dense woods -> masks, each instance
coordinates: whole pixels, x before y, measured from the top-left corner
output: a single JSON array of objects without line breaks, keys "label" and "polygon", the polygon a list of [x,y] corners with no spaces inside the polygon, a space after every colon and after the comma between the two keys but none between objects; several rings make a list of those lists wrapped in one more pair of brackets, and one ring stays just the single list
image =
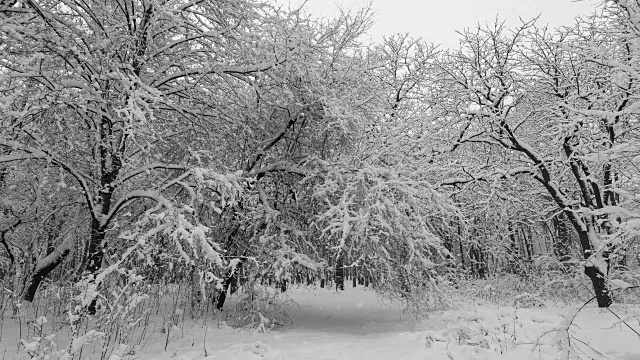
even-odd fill
[{"label": "dense woods", "polygon": [[302,11],[249,0],[199,1],[176,0],[34,1],[0,1],[0,271],[5,296],[32,302],[49,289],[69,288],[70,313],[77,317],[113,311],[115,305],[133,306],[170,284],[188,289],[192,307],[215,305],[220,309],[229,295],[245,300],[245,311],[264,323],[264,303],[294,283],[315,283],[338,287],[367,285],[417,311],[447,304],[444,294],[466,279],[525,278],[542,292],[545,280],[586,282],[601,308],[613,304],[612,273],[629,280],[638,266],[640,131],[640,6],[636,1],[611,0],[572,26],[553,30],[531,20],[511,29],[499,22],[471,26],[460,32],[460,48],[446,49],[406,34],[393,34],[374,44],[361,40],[372,22],[370,9],[346,11],[334,19],[314,19]]}]

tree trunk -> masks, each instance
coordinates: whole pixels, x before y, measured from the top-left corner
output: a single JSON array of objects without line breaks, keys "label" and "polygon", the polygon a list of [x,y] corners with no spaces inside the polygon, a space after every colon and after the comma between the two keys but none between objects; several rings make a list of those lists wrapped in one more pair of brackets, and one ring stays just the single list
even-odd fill
[{"label": "tree trunk", "polygon": [[[94,218],[91,225],[91,230],[87,255],[87,259],[85,271],[94,276],[94,280],[100,270],[104,256],[104,249],[105,229],[101,227],[99,221]],[[93,316],[96,312],[96,298],[88,305],[88,313]]]},{"label": "tree trunk", "polygon": [[344,290],[344,268],[343,263],[342,256],[339,256],[336,263],[335,272],[335,279],[336,291],[339,290]]},{"label": "tree trunk", "polygon": [[22,298],[26,301],[32,302],[36,292],[42,280],[61,263],[71,250],[74,244],[74,239],[72,233],[68,233],[62,243],[56,249],[43,259],[38,262],[35,270],[31,276],[27,286],[22,294]]},{"label": "tree trunk", "polygon": [[460,253],[460,257],[461,265],[463,270],[466,270],[465,260],[464,255],[465,254],[463,245],[462,236],[462,229],[460,224],[459,223],[457,227],[458,239],[459,249]]},{"label": "tree trunk", "polygon": [[[112,205],[112,199],[114,190],[113,183],[116,179],[122,165],[120,158],[116,154],[112,154],[111,159],[111,169],[107,170],[106,160],[107,152],[102,146],[100,151],[101,157],[101,167],[102,171],[101,186],[98,197],[100,206],[100,214],[104,217],[110,214]],[[110,220],[108,218],[106,222],[101,222],[102,218],[97,218],[93,215],[91,226],[91,232],[89,242],[86,267],[85,270],[95,277],[98,273],[102,266],[102,262],[104,257],[104,253],[106,230]],[[96,313],[96,301],[95,299],[88,305],[88,313],[92,315]]]},{"label": "tree trunk", "polygon": [[517,240],[513,224],[510,221],[508,224],[509,247],[510,253],[507,257],[507,260],[509,264],[509,269],[512,274],[518,274],[519,272],[520,259],[518,246],[517,245]]},{"label": "tree trunk", "polygon": [[242,263],[246,260],[242,257],[240,261],[235,268],[230,269],[225,278],[222,291],[218,297],[216,307],[218,310],[222,310],[226,299],[227,293],[230,289],[230,295],[236,292],[238,288],[238,276]]},{"label": "tree trunk", "polygon": [[357,274],[354,267],[354,269],[352,269],[352,285],[354,289],[357,285]]},{"label": "tree trunk", "polygon": [[571,240],[569,234],[569,230],[565,221],[566,217],[562,212],[552,219],[553,224],[554,228],[554,236],[553,249],[554,253],[560,262],[565,262],[571,259],[571,251],[570,253],[571,245]]},{"label": "tree trunk", "polygon": [[486,278],[486,264],[484,261],[484,255],[480,247],[475,243],[471,248],[470,254],[470,258],[472,273],[475,277],[483,279]]},{"label": "tree trunk", "polygon": [[[598,306],[602,308],[609,307],[612,303],[612,298],[606,281],[606,277],[608,274],[603,273],[598,267],[593,264],[586,264],[584,270],[585,274],[590,278],[597,300]],[[589,236],[589,231],[588,224],[580,218],[575,213],[565,211],[565,213],[574,227],[578,233],[579,238],[583,252],[584,260],[590,259],[593,254],[594,248]],[[608,253],[605,251],[602,255],[601,261],[605,262],[607,269],[604,271],[608,271],[609,262]],[[594,234],[593,236],[598,236]]]},{"label": "tree trunk", "polygon": [[87,254],[87,261],[85,269],[88,273],[92,274],[95,276],[101,267],[104,255],[104,251],[103,244],[105,237],[105,230],[101,228],[101,227],[97,219],[93,219],[91,226],[91,232],[90,236],[88,249]]},{"label": "tree trunk", "polygon": [[[101,268],[104,252],[106,230],[110,219],[103,220],[103,218],[110,214],[112,205],[112,200],[115,190],[114,183],[122,167],[122,157],[125,151],[123,145],[116,146],[117,142],[112,138],[113,130],[113,125],[109,119],[103,116],[101,120],[99,131],[99,150],[97,154],[97,159],[100,165],[100,186],[96,203],[97,209],[101,216],[92,215],[91,232],[89,242],[86,267],[85,270],[95,276]],[[89,312],[93,313],[95,305],[95,301],[89,306]],[[120,139],[124,145],[124,139]]]},{"label": "tree trunk", "polygon": [[227,293],[230,289],[230,293],[233,294],[237,289],[237,273],[235,270],[225,277],[222,291],[218,297],[217,304],[216,302],[216,307],[218,310],[222,310],[226,299]]},{"label": "tree trunk", "polygon": [[589,277],[592,282],[593,287],[596,294],[596,298],[598,307],[603,308],[608,308],[612,304],[612,300],[610,292],[607,285],[605,275],[597,267],[593,266],[585,266],[585,274]]},{"label": "tree trunk", "polygon": [[[593,254],[595,244],[590,240],[589,232],[594,230],[589,226],[594,226],[586,221],[576,212],[572,208],[555,185],[551,183],[547,169],[541,166],[543,177],[538,177],[537,180],[543,184],[556,203],[562,210],[564,214],[568,219],[578,236],[584,259],[589,259]],[[599,307],[609,307],[612,303],[611,295],[606,282],[606,276],[609,274],[605,274],[599,269],[590,264],[592,266],[585,266],[585,274],[589,277],[592,282],[593,288],[597,298]],[[609,259],[606,251],[599,260],[605,262],[607,267],[606,271],[608,271]],[[577,177],[581,182],[581,178]],[[597,236],[594,232],[593,236]]]},{"label": "tree trunk", "polygon": [[531,226],[527,226],[526,231],[523,227],[522,232],[523,238],[525,251],[526,253],[526,258],[529,263],[533,260],[534,253],[533,242],[533,237],[532,228]]}]

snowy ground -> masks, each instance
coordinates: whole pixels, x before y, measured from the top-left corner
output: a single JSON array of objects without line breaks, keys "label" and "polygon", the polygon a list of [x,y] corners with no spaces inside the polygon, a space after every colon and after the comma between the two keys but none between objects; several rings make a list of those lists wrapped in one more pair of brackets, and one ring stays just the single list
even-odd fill
[{"label": "snowy ground", "polygon": [[[165,352],[166,336],[157,331],[150,331],[151,335],[142,349],[121,359],[244,360],[282,359],[287,360],[354,359],[430,360],[447,359],[559,359],[566,344],[564,333],[558,330],[565,321],[562,315],[571,312],[570,308],[543,308],[521,309],[468,303],[457,310],[435,312],[421,322],[417,322],[397,308],[381,305],[373,292],[361,287],[338,293],[324,289],[292,288],[289,294],[296,303],[289,311],[293,323],[265,334],[249,330],[237,330],[226,326],[219,320],[209,320],[206,326],[202,322],[190,324],[175,330]],[[640,359],[640,338],[609,311],[588,306],[578,314],[570,333],[575,339],[571,341],[572,346],[583,359],[614,359],[625,360]],[[16,353],[18,334],[11,332],[11,320],[5,320],[0,348],[0,359],[28,359],[26,355]],[[640,307],[615,306],[611,309],[636,331],[640,331]],[[83,359],[93,358],[99,344],[87,344],[83,350]]]}]

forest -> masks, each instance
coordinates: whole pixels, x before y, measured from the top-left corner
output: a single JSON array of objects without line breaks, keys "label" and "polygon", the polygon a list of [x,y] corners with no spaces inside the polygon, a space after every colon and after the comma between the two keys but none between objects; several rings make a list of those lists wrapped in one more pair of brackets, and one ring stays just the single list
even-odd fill
[{"label": "forest", "polygon": [[[268,330],[287,323],[286,296],[293,286],[311,286],[338,291],[362,286],[420,319],[434,310],[455,307],[454,294],[537,307],[549,302],[590,303],[602,309],[640,301],[640,192],[640,1],[607,0],[572,25],[554,29],[529,18],[510,28],[501,19],[459,30],[459,48],[447,49],[411,34],[390,34],[377,43],[363,40],[374,21],[371,8],[344,10],[335,18],[317,18],[300,9],[251,0],[0,0],[0,319],[0,325],[21,318],[19,347],[33,359],[81,359],[80,347],[100,333],[103,350],[95,358],[130,359],[117,347],[129,343],[155,310],[172,303],[172,314],[204,318],[231,306],[225,322],[234,327]],[[42,333],[46,320],[60,317],[71,341],[58,347]],[[567,344],[566,357],[576,356]]]}]

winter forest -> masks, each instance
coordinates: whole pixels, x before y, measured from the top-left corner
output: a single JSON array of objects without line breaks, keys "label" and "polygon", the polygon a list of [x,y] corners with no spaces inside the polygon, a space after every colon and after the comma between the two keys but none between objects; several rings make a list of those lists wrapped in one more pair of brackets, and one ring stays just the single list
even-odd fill
[{"label": "winter forest", "polygon": [[605,1],[569,26],[553,28],[529,18],[512,27],[500,20],[459,29],[459,47],[447,48],[410,34],[391,34],[376,42],[363,40],[374,21],[371,8],[353,8],[331,18],[312,16],[302,8],[250,0],[0,0],[0,358],[5,359],[129,359],[639,359],[640,351],[640,1],[632,0]]}]

